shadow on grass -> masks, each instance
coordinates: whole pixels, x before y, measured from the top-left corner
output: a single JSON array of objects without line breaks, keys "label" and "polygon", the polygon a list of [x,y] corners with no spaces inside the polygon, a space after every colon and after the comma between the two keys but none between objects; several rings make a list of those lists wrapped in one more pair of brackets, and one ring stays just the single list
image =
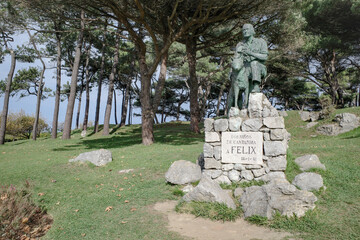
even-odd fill
[{"label": "shadow on grass", "polygon": [[[81,145],[72,145],[66,146],[59,148],[53,149],[53,151],[67,151],[71,150],[75,147],[82,145],[89,149],[97,149],[102,148],[106,149],[117,148],[121,148],[141,144],[142,142],[141,130],[141,126],[130,126],[123,128],[114,127],[111,132],[112,132],[112,136],[108,137],[104,137],[100,136],[96,138],[94,137],[89,140],[89,137],[81,139]],[[195,144],[199,142],[203,141],[204,137],[202,134],[197,134],[190,132],[189,125],[185,124],[177,123],[169,123],[167,124],[162,124],[154,126],[154,131],[155,143],[174,145],[188,145]]]},{"label": "shadow on grass", "polygon": [[63,147],[57,148],[52,149],[52,151],[71,151],[75,148],[77,148],[83,145],[81,144],[75,144],[71,145],[67,145]]}]

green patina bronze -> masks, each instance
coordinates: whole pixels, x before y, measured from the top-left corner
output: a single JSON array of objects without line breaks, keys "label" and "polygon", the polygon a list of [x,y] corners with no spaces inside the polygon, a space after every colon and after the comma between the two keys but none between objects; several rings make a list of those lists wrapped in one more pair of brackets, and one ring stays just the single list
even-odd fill
[{"label": "green patina bronze", "polygon": [[244,24],[243,29],[243,34],[244,40],[237,44],[232,63],[232,68],[230,76],[231,83],[230,96],[228,102],[228,110],[232,107],[246,108],[248,105],[249,92],[257,93],[261,91],[259,87],[262,77],[263,79],[267,73],[265,63],[267,59],[268,55],[267,42],[263,39],[254,37],[255,32],[253,26],[250,24]]}]

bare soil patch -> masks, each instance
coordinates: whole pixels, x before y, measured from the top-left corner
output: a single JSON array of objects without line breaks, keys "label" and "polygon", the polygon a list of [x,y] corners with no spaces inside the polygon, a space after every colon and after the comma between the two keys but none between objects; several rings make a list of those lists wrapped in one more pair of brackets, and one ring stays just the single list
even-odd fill
[{"label": "bare soil patch", "polygon": [[274,240],[289,239],[292,235],[291,233],[275,231],[264,227],[260,227],[249,223],[242,219],[238,219],[234,222],[227,222],[213,221],[208,219],[198,218],[190,214],[180,214],[174,211],[177,201],[158,202],[154,205],[153,209],[167,216],[168,224],[167,228],[184,236],[198,240],[231,240],[235,239],[248,240]]}]

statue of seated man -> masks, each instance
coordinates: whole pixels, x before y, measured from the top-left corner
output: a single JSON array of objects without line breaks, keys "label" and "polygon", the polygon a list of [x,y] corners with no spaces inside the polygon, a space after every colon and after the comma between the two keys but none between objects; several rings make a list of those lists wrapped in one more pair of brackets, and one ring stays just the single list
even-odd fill
[{"label": "statue of seated man", "polygon": [[243,34],[244,40],[237,44],[232,64],[232,71],[230,77],[232,84],[230,92],[231,98],[229,102],[229,107],[247,107],[249,92],[256,93],[260,92],[260,87],[261,79],[265,77],[267,73],[265,63],[267,59],[268,55],[267,42],[263,39],[254,37],[255,33],[253,26],[250,24],[244,24],[242,32]]}]

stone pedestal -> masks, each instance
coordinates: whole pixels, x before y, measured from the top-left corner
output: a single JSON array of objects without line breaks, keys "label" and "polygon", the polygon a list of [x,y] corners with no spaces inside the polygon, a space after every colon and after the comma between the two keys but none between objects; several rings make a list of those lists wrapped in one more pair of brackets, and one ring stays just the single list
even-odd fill
[{"label": "stone pedestal", "polygon": [[270,181],[273,176],[285,176],[284,172],[286,168],[286,152],[290,136],[285,128],[284,119],[273,106],[272,107],[266,96],[261,93],[251,93],[249,99],[249,108],[246,110],[230,109],[229,118],[217,119],[205,119],[204,167],[203,173],[219,182],[234,182],[256,180]]}]

